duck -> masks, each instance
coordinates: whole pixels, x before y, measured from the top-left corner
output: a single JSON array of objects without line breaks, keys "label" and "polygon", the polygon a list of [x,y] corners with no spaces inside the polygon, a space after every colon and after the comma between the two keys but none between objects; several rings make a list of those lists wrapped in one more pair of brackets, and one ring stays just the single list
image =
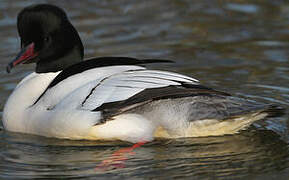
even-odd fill
[{"label": "duck", "polygon": [[62,8],[49,4],[36,4],[27,7],[20,11],[17,18],[17,27],[19,36],[21,40],[21,49],[17,56],[8,64],[6,69],[8,73],[17,65],[35,63],[35,71],[28,75],[17,85],[5,104],[2,119],[4,128],[8,131],[62,139],[81,140],[118,140],[130,142],[152,141],[156,138],[173,138],[219,136],[238,133],[248,127],[257,120],[276,116],[280,109],[276,105],[261,103],[243,98],[235,97],[228,93],[219,91],[202,85],[197,79],[174,72],[147,69],[145,65],[151,63],[173,63],[173,61],[161,59],[140,59],[129,57],[95,57],[84,60],[84,47],[77,31]]}]

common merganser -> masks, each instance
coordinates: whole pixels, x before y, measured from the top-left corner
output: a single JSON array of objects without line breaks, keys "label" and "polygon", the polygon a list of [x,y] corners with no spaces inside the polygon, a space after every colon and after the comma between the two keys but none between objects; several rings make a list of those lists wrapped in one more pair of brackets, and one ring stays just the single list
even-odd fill
[{"label": "common merganser", "polygon": [[148,63],[158,63],[171,62],[167,60],[146,59],[142,60],[126,57],[107,57],[93,58],[83,61],[84,52],[82,43],[77,31],[70,22],[65,12],[57,6],[46,4],[37,4],[25,8],[18,14],[17,23],[18,30],[21,41],[21,51],[17,56],[7,67],[8,73],[16,65],[24,63],[36,63],[36,70],[21,81],[10,96],[5,106],[3,114],[3,124],[6,130],[58,138],[100,140],[120,140],[132,142],[151,141],[156,137],[170,138],[187,137],[213,136],[236,133],[247,127],[254,122],[267,116],[271,116],[278,110],[275,106],[233,97],[229,94],[206,87],[200,84],[198,80],[191,77],[172,72],[156,70],[150,70],[140,65]]}]

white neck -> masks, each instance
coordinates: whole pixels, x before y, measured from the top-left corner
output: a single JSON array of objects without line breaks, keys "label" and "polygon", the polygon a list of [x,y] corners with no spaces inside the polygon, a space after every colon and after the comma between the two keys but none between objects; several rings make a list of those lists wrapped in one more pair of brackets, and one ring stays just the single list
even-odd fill
[{"label": "white neck", "polygon": [[6,102],[3,113],[3,125],[8,129],[12,130],[10,127],[7,127],[9,123],[6,121],[14,121],[13,130],[14,130],[18,129],[17,130],[25,128],[23,124],[21,123],[16,124],[18,120],[22,119],[25,113],[23,112],[26,110],[32,105],[43,92],[52,80],[56,77],[59,72],[55,72],[57,73],[42,73],[40,74],[36,73],[32,73],[24,78],[17,86]]}]

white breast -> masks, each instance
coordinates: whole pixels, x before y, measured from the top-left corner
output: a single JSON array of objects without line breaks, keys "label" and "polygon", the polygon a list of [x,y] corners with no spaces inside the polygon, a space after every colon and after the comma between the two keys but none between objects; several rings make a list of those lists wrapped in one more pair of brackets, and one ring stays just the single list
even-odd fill
[{"label": "white breast", "polygon": [[24,78],[16,87],[13,92],[8,99],[5,105],[3,112],[3,119],[2,121],[5,128],[11,131],[22,132],[26,132],[27,127],[26,122],[30,121],[26,117],[27,115],[26,110],[33,104],[46,88],[49,84],[60,72],[55,73],[48,73],[42,74],[32,73]]}]

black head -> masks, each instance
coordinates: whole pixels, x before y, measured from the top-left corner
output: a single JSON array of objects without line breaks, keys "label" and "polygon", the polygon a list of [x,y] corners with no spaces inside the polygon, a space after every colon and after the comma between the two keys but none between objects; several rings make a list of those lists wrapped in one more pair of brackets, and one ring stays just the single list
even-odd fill
[{"label": "black head", "polygon": [[48,4],[37,4],[24,8],[18,15],[17,22],[18,32],[21,39],[21,51],[16,58],[7,67],[7,71],[9,72],[11,68],[21,63],[36,63],[36,72],[40,73],[53,72],[65,69],[69,66],[82,61],[83,57],[83,45],[79,36],[75,28],[72,26],[63,10],[56,6]]}]

